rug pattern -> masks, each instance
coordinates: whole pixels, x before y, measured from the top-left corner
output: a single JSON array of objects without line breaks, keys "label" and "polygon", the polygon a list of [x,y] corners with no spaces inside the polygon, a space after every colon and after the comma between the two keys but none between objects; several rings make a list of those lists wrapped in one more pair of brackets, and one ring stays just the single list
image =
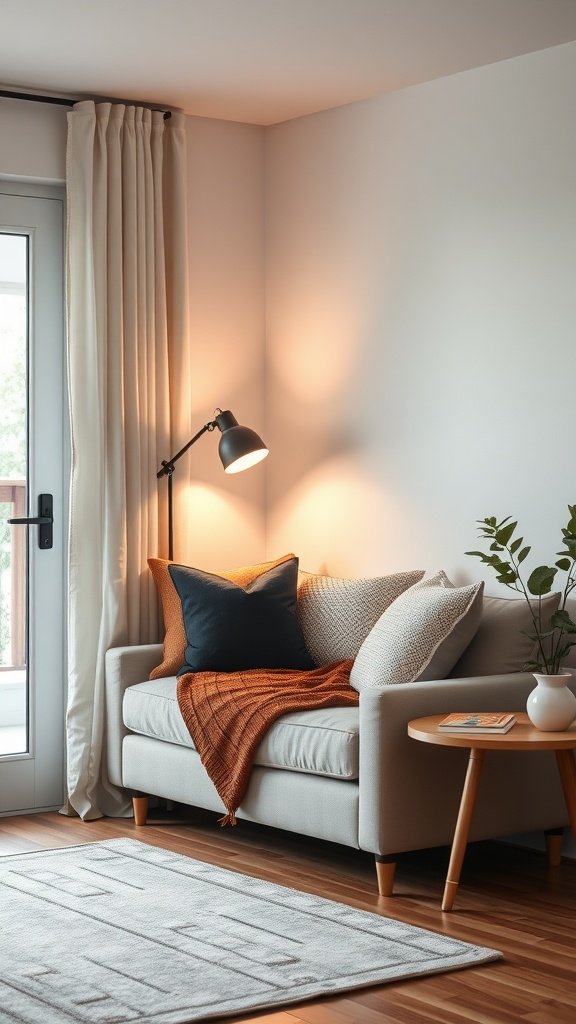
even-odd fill
[{"label": "rug pattern", "polygon": [[0,1024],[179,1024],[270,1007],[398,979],[488,962],[500,956],[497,951],[475,946],[374,914],[225,870],[130,839],[117,839],[82,846],[0,858]]}]

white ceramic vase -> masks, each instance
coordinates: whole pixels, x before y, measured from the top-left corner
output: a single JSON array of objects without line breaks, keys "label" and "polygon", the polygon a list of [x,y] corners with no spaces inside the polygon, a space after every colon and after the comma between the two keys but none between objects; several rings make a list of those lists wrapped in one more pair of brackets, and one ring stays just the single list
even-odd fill
[{"label": "white ceramic vase", "polygon": [[576,697],[566,684],[572,679],[572,672],[566,672],[556,675],[533,673],[537,683],[536,687],[530,694],[527,701],[527,714],[533,724],[538,729],[544,731],[562,731],[568,728],[576,718]]}]

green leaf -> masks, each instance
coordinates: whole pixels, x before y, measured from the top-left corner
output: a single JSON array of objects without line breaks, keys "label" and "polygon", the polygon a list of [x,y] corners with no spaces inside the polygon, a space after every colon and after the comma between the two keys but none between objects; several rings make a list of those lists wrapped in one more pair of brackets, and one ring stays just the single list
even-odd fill
[{"label": "green leaf", "polygon": [[552,587],[553,582],[558,570],[556,568],[545,566],[538,566],[531,574],[527,582],[527,587],[530,593],[536,596],[541,596],[550,592]]},{"label": "green leaf", "polygon": [[515,554],[516,552],[520,547],[523,541],[523,538],[517,538],[510,546],[510,550],[512,554]]},{"label": "green leaf", "polygon": [[556,561],[555,565],[560,569],[564,571],[569,571],[571,567],[571,559],[564,557]]},{"label": "green leaf", "polygon": [[466,554],[480,558],[483,563],[494,567],[494,559],[498,556],[492,555],[488,555],[482,552],[466,552]]},{"label": "green leaf", "polygon": [[559,629],[569,633],[576,633],[576,625],[572,620],[568,612],[562,609],[560,609],[553,614],[550,619],[550,623],[555,629]]},{"label": "green leaf", "polygon": [[571,648],[576,642],[576,641],[567,642],[557,653],[556,658],[558,665],[558,672],[560,669],[561,663],[566,656],[569,652]]},{"label": "green leaf", "polygon": [[485,556],[485,560],[487,564],[488,564],[496,570],[505,569],[510,567],[509,563],[501,559],[498,554],[494,554]]},{"label": "green leaf", "polygon": [[502,583],[508,586],[513,586],[517,578],[515,574],[509,573],[502,573],[496,576],[498,582]]},{"label": "green leaf", "polygon": [[576,517],[572,513],[566,528],[568,532],[572,535],[576,535]]},{"label": "green leaf", "polygon": [[530,638],[531,640],[536,641],[549,638],[553,636],[555,631],[554,629],[543,632],[531,632],[523,630],[520,631],[522,634]]},{"label": "green leaf", "polygon": [[[506,547],[516,528],[518,522],[512,522],[505,526],[500,523],[495,535],[495,540],[504,547]],[[503,523],[508,522],[505,519]]]},{"label": "green leaf", "polygon": [[497,524],[496,517],[488,517],[476,521],[482,528],[491,529],[495,529]]},{"label": "green leaf", "polygon": [[519,564],[523,562],[530,552],[531,548],[530,546],[526,546],[519,552],[517,560]]}]

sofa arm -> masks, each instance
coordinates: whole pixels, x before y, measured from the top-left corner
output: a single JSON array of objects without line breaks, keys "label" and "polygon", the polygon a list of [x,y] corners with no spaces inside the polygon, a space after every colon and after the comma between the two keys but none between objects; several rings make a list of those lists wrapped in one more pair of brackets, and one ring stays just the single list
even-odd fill
[{"label": "sofa arm", "polygon": [[[384,856],[392,856],[397,853],[451,843],[462,791],[468,755],[467,749],[448,748],[415,741],[407,735],[407,723],[416,717],[453,712],[525,710],[527,696],[536,685],[530,673],[511,674],[420,682],[365,689],[360,695],[359,845],[362,849]],[[564,825],[567,817],[554,756],[548,752],[489,752],[486,757],[470,835],[471,839],[491,838]]]},{"label": "sofa arm", "polygon": [[106,692],[106,743],[109,779],[118,786],[122,786],[122,741],[128,731],[123,725],[122,705],[124,694],[127,687],[147,680],[153,668],[161,663],[163,649],[161,644],[119,647],[107,650],[105,658]]}]

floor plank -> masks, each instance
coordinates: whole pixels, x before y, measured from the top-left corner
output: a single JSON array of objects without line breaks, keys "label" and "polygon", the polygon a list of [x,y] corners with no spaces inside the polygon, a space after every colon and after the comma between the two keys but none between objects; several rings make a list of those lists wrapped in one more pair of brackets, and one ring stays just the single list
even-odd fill
[{"label": "floor plank", "polygon": [[565,859],[558,868],[548,868],[543,854],[499,843],[478,843],[469,847],[454,911],[446,915],[439,910],[449,852],[445,849],[405,855],[397,870],[397,895],[385,899],[377,896],[373,858],[363,853],[242,822],[235,828],[219,829],[215,815],[178,808],[169,815],[155,812],[154,823],[138,829],[131,819],[102,819],[86,823],[53,812],[0,818],[0,856],[75,845],[117,837],[130,837],[229,869],[282,884],[468,941],[501,949],[505,959],[484,966],[383,985],[258,1014],[224,1019],[249,1024],[459,1024],[470,1021],[480,1024],[576,1024],[576,862]]}]

